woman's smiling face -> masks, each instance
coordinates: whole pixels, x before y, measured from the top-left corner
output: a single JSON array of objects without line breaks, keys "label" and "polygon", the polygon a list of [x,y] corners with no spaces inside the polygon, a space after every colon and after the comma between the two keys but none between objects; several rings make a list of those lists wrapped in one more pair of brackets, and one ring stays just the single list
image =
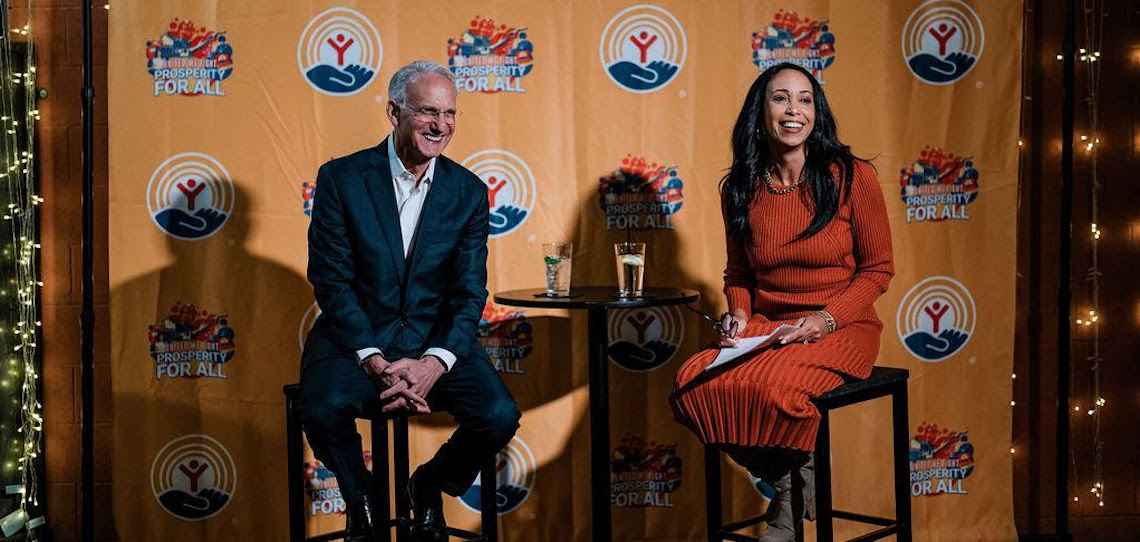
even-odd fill
[{"label": "woman's smiling face", "polygon": [[815,114],[815,106],[812,83],[802,74],[792,69],[784,69],[772,79],[766,91],[764,129],[768,138],[782,147],[795,148],[803,145],[814,128]]}]

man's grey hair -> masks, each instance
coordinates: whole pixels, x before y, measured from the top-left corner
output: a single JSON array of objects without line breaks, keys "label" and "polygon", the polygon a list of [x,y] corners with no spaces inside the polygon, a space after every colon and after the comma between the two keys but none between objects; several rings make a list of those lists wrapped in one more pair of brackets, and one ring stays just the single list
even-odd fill
[{"label": "man's grey hair", "polygon": [[417,60],[398,69],[390,79],[388,90],[389,99],[402,107],[407,105],[407,87],[416,81],[421,74],[437,74],[447,78],[454,88],[456,84],[456,77],[448,68],[429,60]]}]

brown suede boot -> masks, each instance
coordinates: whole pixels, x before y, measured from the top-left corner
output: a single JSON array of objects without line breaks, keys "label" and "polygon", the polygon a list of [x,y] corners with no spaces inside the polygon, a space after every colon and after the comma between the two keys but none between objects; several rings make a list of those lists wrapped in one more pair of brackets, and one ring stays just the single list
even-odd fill
[{"label": "brown suede boot", "polygon": [[767,526],[759,538],[759,542],[795,542],[795,536],[794,530],[795,524],[792,503],[792,476],[790,471],[775,481],[776,494],[769,504],[767,514]]},{"label": "brown suede boot", "polygon": [[[782,542],[794,540],[795,511],[792,503],[793,495],[793,484],[799,485],[802,479],[802,518],[814,521],[816,513],[814,465],[814,454],[785,449],[759,448],[729,445],[721,447],[734,461],[743,466],[754,476],[772,484],[776,490],[776,494],[769,503],[764,517],[769,526],[761,538],[761,542]],[[798,476],[791,476],[794,471]]]},{"label": "brown suede boot", "polygon": [[816,513],[815,484],[814,469],[814,453],[808,454],[807,459],[799,468],[799,472],[804,484],[802,492],[804,499],[803,505],[804,515],[804,519],[811,521],[815,521]]}]

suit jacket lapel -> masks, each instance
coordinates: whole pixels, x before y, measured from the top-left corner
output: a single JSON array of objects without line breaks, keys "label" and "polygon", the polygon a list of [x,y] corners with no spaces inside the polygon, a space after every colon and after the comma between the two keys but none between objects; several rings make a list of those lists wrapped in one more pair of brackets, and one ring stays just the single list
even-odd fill
[{"label": "suit jacket lapel", "polygon": [[367,170],[365,184],[378,217],[384,239],[388,246],[399,282],[403,284],[405,269],[405,262],[399,215],[389,162],[387,141],[385,138],[370,156],[370,162],[373,167]]}]

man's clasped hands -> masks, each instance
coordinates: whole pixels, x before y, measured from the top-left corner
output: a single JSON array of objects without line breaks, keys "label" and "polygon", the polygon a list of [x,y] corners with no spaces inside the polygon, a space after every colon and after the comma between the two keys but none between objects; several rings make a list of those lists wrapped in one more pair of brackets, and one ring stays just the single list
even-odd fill
[{"label": "man's clasped hands", "polygon": [[428,355],[421,358],[403,358],[391,363],[379,354],[372,354],[363,361],[362,367],[381,391],[379,398],[383,412],[388,413],[399,411],[404,411],[416,414],[426,414],[431,412],[426,398],[439,378],[444,372],[444,365],[436,356]]}]

